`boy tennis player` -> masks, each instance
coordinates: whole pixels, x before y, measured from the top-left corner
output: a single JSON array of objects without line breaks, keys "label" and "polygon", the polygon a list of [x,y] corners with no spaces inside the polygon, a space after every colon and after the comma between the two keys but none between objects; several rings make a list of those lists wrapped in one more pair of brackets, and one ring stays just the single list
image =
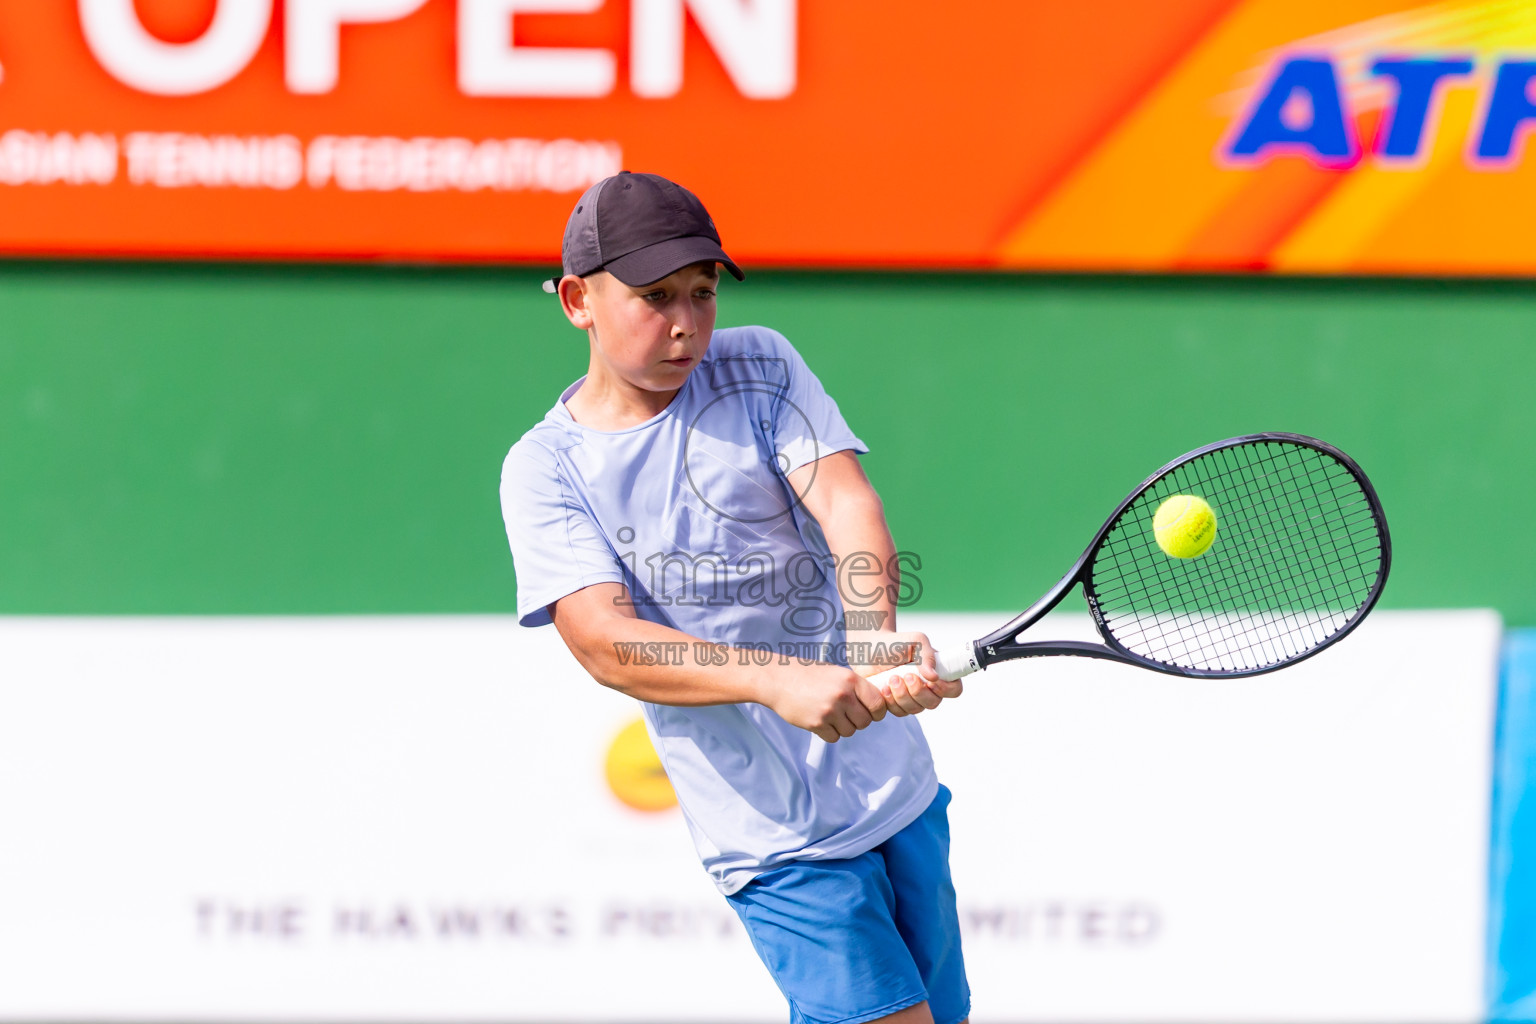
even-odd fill
[{"label": "boy tennis player", "polygon": [[[742,279],[700,201],[661,176],[625,172],[597,183],[580,198],[567,224],[562,250],[563,276],[545,285],[590,343],[589,370],[511,450],[504,464],[500,499],[517,571],[519,616],[525,626],[553,623],[576,658],[598,681],[638,699],[707,871],[732,904],[799,1023],[957,1024],[968,1016],[969,1001],[948,864],[947,790],[939,785],[915,714],[961,692],[961,683],[939,681],[925,635],[895,632],[896,552],[878,499],[855,455],[866,450],[795,350],[778,333],[759,327],[714,330],[719,266]],[[883,692],[865,678],[884,663],[904,663],[915,644],[923,661]],[[859,625],[882,624],[884,630],[845,630],[845,606],[859,610]]]}]

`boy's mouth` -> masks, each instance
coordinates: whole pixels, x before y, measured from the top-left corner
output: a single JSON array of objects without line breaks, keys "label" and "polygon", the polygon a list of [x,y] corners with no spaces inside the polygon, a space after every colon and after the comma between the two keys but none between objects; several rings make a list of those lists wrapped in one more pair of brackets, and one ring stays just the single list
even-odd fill
[{"label": "boy's mouth", "polygon": [[682,368],[691,365],[694,360],[690,355],[673,359],[664,360],[669,365]]}]

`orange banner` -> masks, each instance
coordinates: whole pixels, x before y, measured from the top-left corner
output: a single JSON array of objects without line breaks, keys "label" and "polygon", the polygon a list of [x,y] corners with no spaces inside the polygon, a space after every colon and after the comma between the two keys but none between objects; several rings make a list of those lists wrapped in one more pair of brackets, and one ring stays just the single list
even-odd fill
[{"label": "orange banner", "polygon": [[960,7],[905,0],[60,0],[0,7],[0,252],[548,261],[557,259],[562,226],[576,193],[618,168],[659,171],[695,189],[712,208],[731,253],[746,264],[959,266],[1064,269],[1270,269],[1301,272],[1522,273],[1536,268],[1536,203],[1522,141],[1536,118],[1536,25],[1520,0],[1452,1],[1420,6],[1365,0],[1105,0],[1072,6],[980,0]]}]

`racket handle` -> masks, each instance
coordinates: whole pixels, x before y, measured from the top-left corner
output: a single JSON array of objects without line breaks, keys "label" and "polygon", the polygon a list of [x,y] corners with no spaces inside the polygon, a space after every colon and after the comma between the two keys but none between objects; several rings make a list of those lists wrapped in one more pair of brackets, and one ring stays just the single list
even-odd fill
[{"label": "racket handle", "polygon": [[[940,678],[949,681],[957,680],[978,670],[980,666],[977,662],[972,643],[968,642],[961,648],[935,651],[935,666]],[[917,663],[913,662],[871,676],[869,681],[880,687],[899,674],[911,674],[915,669]]]}]

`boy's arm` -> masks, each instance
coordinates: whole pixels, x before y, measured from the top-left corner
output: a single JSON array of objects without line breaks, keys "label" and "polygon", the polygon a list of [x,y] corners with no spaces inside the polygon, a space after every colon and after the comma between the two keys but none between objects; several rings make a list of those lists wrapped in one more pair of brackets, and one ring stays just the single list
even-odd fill
[{"label": "boy's arm", "polygon": [[[871,644],[876,656],[865,667],[872,673],[907,661],[911,655],[901,653],[916,644],[921,660],[909,674],[899,677],[904,685],[889,687],[883,694],[892,713],[906,714],[936,707],[943,698],[959,696],[963,689],[961,681],[941,681],[934,667],[933,647],[924,633],[896,631],[896,595],[899,590],[899,572],[894,543],[884,516],[883,503],[864,473],[855,453],[845,449],[792,471],[787,478],[807,509],[818,521],[836,562],[838,588],[845,610],[853,609],[879,625],[874,629],[849,629],[846,636],[852,650],[859,643]],[[879,657],[880,648],[895,653],[885,658]]]},{"label": "boy's arm", "polygon": [[856,671],[828,663],[758,665],[730,650],[726,665],[718,665],[696,655],[696,638],[669,627],[636,618],[628,589],[620,583],[600,583],[578,590],[548,606],[553,623],[578,661],[597,681],[635,698],[652,703],[677,706],[699,706],[752,702],[769,707],[791,724],[810,731],[830,744],[884,717],[888,703],[883,694]]}]

